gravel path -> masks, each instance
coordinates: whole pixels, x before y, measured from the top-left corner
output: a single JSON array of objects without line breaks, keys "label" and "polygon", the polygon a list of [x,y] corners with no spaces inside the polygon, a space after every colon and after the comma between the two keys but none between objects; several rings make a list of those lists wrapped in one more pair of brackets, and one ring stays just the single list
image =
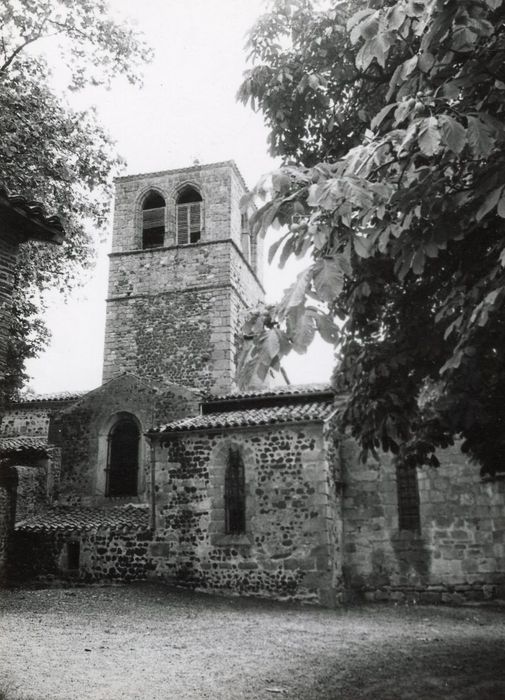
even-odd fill
[{"label": "gravel path", "polygon": [[248,600],[230,599],[181,592],[147,586],[5,591],[0,594],[0,700],[156,700],[290,698],[301,700],[423,699],[492,700],[505,699],[505,610],[424,606],[367,606],[331,611]]}]

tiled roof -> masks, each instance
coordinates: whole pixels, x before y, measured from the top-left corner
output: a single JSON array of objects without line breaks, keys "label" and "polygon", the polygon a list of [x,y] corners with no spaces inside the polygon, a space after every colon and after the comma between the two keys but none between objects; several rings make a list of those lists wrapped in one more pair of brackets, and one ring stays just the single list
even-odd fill
[{"label": "tiled roof", "polygon": [[332,402],[320,402],[306,402],[294,405],[282,405],[206,414],[177,420],[160,427],[156,432],[165,433],[222,428],[255,426],[284,423],[312,421],[324,421],[332,411]]},{"label": "tiled roof", "polygon": [[79,506],[61,506],[50,509],[45,512],[18,522],[15,527],[16,531],[35,532],[52,532],[91,531],[101,529],[114,529],[145,530],[149,528],[149,510],[147,505],[136,505],[130,504],[126,506],[107,508],[87,508]]},{"label": "tiled roof", "polygon": [[17,437],[0,437],[0,454],[5,454],[20,453],[28,451],[32,451],[41,452],[45,454],[48,447],[47,441],[39,437],[27,436],[21,436]]},{"label": "tiled roof", "polygon": [[32,226],[30,230],[31,237],[40,238],[44,240],[50,240],[61,243],[65,234],[63,226],[59,217],[55,215],[48,215],[44,205],[40,202],[29,200],[24,196],[16,194],[12,194],[2,185],[0,185],[0,206],[8,209],[16,213],[18,219],[31,222]]},{"label": "tiled roof", "polygon": [[86,394],[90,390],[76,391],[73,392],[67,391],[51,393],[31,393],[21,394],[18,399],[13,402],[15,404],[35,403],[56,402],[77,400]]},{"label": "tiled roof", "polygon": [[256,389],[252,389],[248,391],[238,392],[227,394],[207,396],[205,401],[210,402],[214,400],[218,401],[257,397],[284,396],[294,395],[295,396],[306,394],[319,393],[328,393],[333,391],[331,385],[326,383],[311,383],[313,384],[285,385]]}]

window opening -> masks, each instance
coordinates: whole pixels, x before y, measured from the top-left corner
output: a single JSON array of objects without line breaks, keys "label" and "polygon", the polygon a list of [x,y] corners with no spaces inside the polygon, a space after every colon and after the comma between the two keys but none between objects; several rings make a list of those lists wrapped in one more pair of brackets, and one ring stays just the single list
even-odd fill
[{"label": "window opening", "polygon": [[398,465],[396,469],[397,482],[398,512],[399,530],[420,531],[421,527],[420,520],[419,492],[418,487],[417,471],[415,467],[408,467]]},{"label": "window opening", "polygon": [[71,541],[66,543],[67,557],[67,568],[70,570],[78,570],[80,565],[80,543],[75,541]]},{"label": "window opening", "polygon": [[187,186],[179,193],[176,206],[177,222],[177,241],[178,245],[184,245],[198,242],[201,236],[202,222],[202,198],[199,192],[193,187]]},{"label": "window opening", "polygon": [[130,418],[125,418],[120,420],[114,425],[109,434],[109,449],[107,473],[106,495],[110,497],[137,496],[138,464],[138,458],[140,434],[136,423]]},{"label": "window opening", "polygon": [[142,209],[142,243],[143,249],[146,249],[163,246],[164,242],[165,222],[165,201],[161,195],[155,192],[151,192],[144,201]]},{"label": "window opening", "polygon": [[248,217],[246,213],[241,213],[241,237],[242,251],[247,262],[251,263],[251,243]]},{"label": "window opening", "polygon": [[226,534],[238,534],[245,533],[246,529],[245,477],[244,470],[244,464],[240,452],[238,448],[230,448],[228,456],[228,462],[225,474],[225,530]]}]

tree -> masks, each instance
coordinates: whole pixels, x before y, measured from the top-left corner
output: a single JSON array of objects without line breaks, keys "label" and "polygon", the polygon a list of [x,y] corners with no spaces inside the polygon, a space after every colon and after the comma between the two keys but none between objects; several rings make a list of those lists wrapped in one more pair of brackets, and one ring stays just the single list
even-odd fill
[{"label": "tree", "polygon": [[[336,387],[349,395],[339,423],[360,441],[365,456],[380,449],[395,453],[402,464],[439,464],[434,451],[461,435],[464,449],[491,475],[505,466],[505,328],[503,315],[505,299],[505,121],[505,10],[502,0],[405,0],[358,3],[330,1],[322,11],[312,0],[277,0],[250,33],[252,68],[245,76],[238,97],[263,112],[270,129],[271,153],[282,157],[285,165],[257,186],[243,207],[259,197],[266,201],[251,218],[257,232],[271,225],[282,227],[271,257],[279,249],[281,264],[290,256],[311,253],[312,263],[287,291],[279,305],[255,310],[245,328],[248,342],[241,357],[244,382],[254,373],[264,376],[291,350],[303,351],[317,332],[337,346]],[[334,322],[335,315],[343,321],[340,328]]]},{"label": "tree", "polygon": [[56,49],[67,68],[70,90],[78,90],[88,85],[108,87],[113,77],[122,74],[132,83],[140,82],[139,66],[149,59],[150,53],[142,41],[127,27],[110,18],[107,3],[103,0],[3,0],[0,11],[0,181],[12,191],[43,202],[51,213],[58,213],[64,222],[67,234],[62,248],[33,243],[23,246],[18,265],[11,342],[8,355],[9,370],[3,390],[9,395],[22,385],[24,360],[38,353],[49,336],[39,312],[43,308],[42,293],[50,287],[65,293],[77,282],[82,270],[93,263],[95,234],[106,224],[111,192],[112,179],[121,164],[110,138],[99,125],[93,110],[77,112],[69,107],[64,97],[55,93],[51,86],[51,71],[46,58],[36,52],[37,47]]}]

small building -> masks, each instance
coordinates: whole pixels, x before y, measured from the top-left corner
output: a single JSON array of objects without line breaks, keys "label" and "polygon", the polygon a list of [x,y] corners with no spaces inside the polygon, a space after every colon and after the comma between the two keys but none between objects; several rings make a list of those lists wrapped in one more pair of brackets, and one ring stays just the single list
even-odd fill
[{"label": "small building", "polygon": [[[11,316],[11,305],[16,263],[20,244],[32,240],[61,244],[64,236],[64,229],[58,217],[48,216],[44,207],[40,203],[31,201],[20,195],[11,195],[4,187],[0,186],[0,383],[4,383]],[[18,442],[4,447],[5,451],[0,447],[0,585],[4,579],[9,536],[13,524],[15,509],[15,496],[17,484],[17,472],[11,468],[12,453],[22,451],[22,444]],[[32,444],[27,446],[28,453],[32,456],[35,450],[40,454],[40,449]],[[3,398],[3,391],[0,403],[0,416],[4,413]]]}]

